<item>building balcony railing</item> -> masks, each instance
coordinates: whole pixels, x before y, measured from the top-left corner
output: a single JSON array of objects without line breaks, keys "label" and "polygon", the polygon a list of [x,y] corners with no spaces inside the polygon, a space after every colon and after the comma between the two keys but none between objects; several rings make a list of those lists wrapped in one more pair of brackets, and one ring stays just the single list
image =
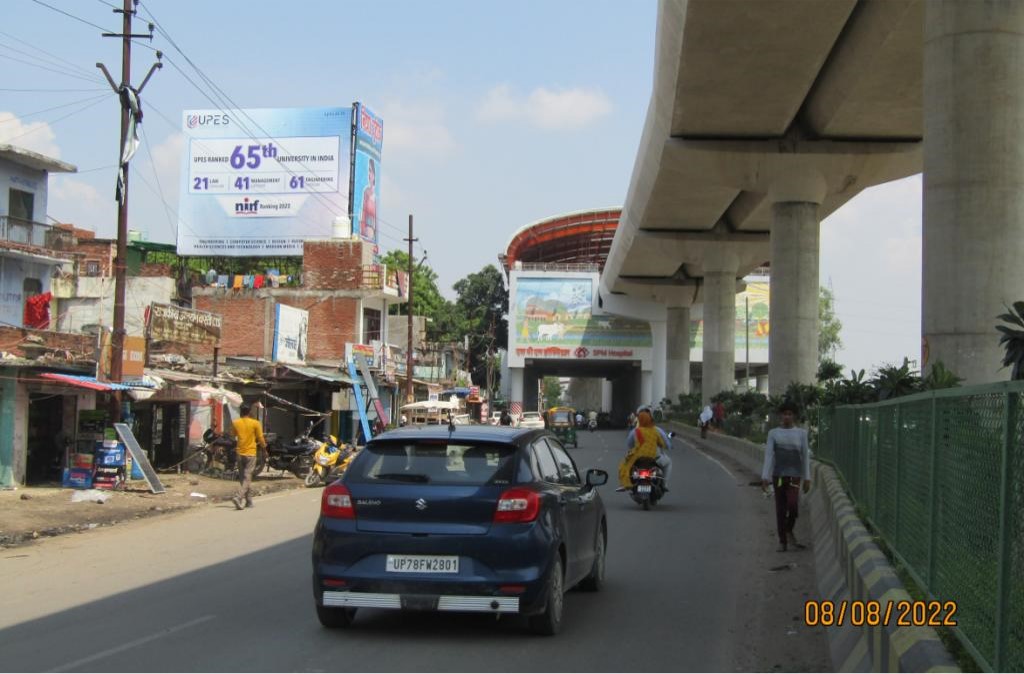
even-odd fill
[{"label": "building balcony railing", "polygon": [[363,265],[360,269],[359,288],[363,290],[374,290],[383,291],[386,295],[407,299],[409,289],[405,288],[403,293],[400,289],[398,276],[400,272],[393,269],[388,269],[387,265]]},{"label": "building balcony railing", "polygon": [[47,234],[52,230],[51,226],[41,223],[5,215],[0,215],[0,240],[43,247],[47,245]]}]

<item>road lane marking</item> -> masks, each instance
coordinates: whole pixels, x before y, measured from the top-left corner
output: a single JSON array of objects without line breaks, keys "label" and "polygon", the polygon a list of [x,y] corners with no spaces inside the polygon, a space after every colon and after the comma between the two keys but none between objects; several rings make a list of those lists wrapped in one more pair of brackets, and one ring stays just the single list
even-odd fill
[{"label": "road lane marking", "polygon": [[708,460],[713,462],[717,465],[731,478],[736,479],[736,477],[726,466],[716,459],[706,453],[702,449],[695,448],[698,453]]},{"label": "road lane marking", "polygon": [[213,619],[215,615],[207,615],[182,624],[164,629],[158,632],[91,655],[47,671],[52,672],[65,672],[97,660],[100,660],[177,632]]}]

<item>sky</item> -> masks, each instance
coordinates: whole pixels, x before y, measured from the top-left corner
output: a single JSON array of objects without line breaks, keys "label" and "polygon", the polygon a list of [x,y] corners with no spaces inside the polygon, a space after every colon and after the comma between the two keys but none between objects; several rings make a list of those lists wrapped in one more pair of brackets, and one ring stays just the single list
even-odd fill
[{"label": "sky", "polygon": [[[132,163],[129,225],[153,241],[174,243],[183,145],[181,110],[213,108],[208,79],[239,108],[280,108],[366,104],[385,120],[379,213],[382,251],[404,247],[409,214],[414,215],[417,258],[426,253],[444,295],[453,298],[452,283],[496,260],[516,230],[529,222],[572,211],[618,206],[625,200],[651,91],[657,3],[594,0],[522,1],[514,3],[309,0],[290,5],[260,0],[144,0],[135,31],[156,20],[158,35],[133,47],[132,80],[138,84],[161,49],[165,65],[143,90],[142,144]],[[109,0],[6,0],[0,35],[0,139],[77,165],[79,173],[52,177],[48,216],[113,238],[116,232],[115,185],[120,106],[94,64],[103,61],[117,78],[121,61],[120,40],[100,37],[101,29],[119,33],[120,21]],[[820,280],[834,290],[844,343],[836,358],[848,367],[864,368],[917,356],[920,342],[921,182],[918,176],[867,190],[822,223]]]}]

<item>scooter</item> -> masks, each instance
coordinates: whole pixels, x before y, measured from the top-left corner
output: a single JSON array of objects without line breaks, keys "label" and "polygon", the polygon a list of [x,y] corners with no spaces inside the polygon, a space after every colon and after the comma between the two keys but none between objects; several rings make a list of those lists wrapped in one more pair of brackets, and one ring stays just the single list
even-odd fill
[{"label": "scooter", "polygon": [[658,502],[664,494],[664,475],[661,468],[654,459],[642,458],[636,461],[631,470],[631,480],[633,485],[630,491],[630,496],[634,501],[642,506],[645,511]]},{"label": "scooter", "polygon": [[594,432],[597,428],[597,420],[595,419],[590,419],[587,424],[588,428],[590,432]]},{"label": "scooter", "polygon": [[313,456],[313,463],[311,469],[305,478],[304,483],[306,487],[316,487],[334,480],[342,476],[356,454],[355,450],[347,445],[338,446],[338,440],[333,436],[329,436],[329,442],[322,442]]}]

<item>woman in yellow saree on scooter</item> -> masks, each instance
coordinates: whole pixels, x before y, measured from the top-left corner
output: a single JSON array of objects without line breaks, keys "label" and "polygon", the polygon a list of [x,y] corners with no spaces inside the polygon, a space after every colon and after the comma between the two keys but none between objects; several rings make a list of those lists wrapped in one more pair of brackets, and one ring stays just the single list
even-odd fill
[{"label": "woman in yellow saree on scooter", "polygon": [[644,458],[656,461],[662,467],[664,474],[664,482],[667,490],[668,479],[671,469],[671,460],[668,456],[666,450],[672,445],[669,437],[662,431],[654,425],[653,416],[650,410],[646,407],[640,409],[637,414],[638,426],[630,431],[627,442],[627,453],[620,464],[619,469],[620,491],[627,491],[632,488],[631,474],[633,465],[637,460]]}]

